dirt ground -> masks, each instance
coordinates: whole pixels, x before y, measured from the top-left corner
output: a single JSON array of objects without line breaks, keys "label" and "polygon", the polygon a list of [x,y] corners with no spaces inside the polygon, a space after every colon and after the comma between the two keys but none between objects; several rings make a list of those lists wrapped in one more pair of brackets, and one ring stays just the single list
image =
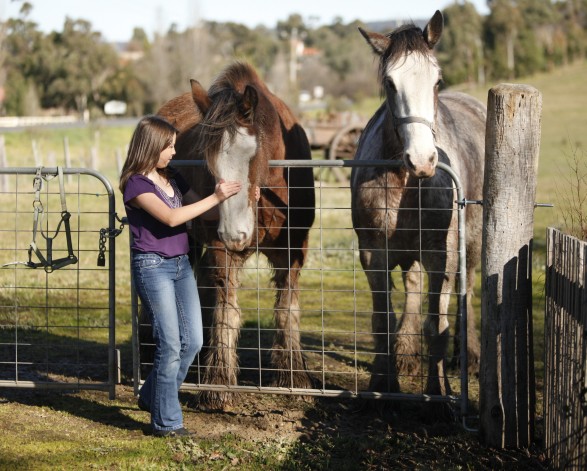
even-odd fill
[{"label": "dirt ground", "polygon": [[[421,404],[405,402],[392,406],[388,403],[346,399],[318,398],[302,400],[294,397],[259,394],[243,394],[231,410],[219,411],[202,410],[198,407],[196,396],[193,392],[181,392],[181,399],[184,406],[185,426],[196,433],[197,439],[218,439],[228,434],[258,443],[282,443],[301,451],[306,445],[314,450],[305,452],[305,458],[299,469],[417,469],[534,470],[547,469],[546,459],[538,444],[526,450],[498,450],[481,447],[475,432],[465,431],[458,421],[432,421],[427,409]],[[109,401],[106,393],[85,391],[69,393],[0,389],[0,418],[9,416],[16,432],[20,421],[27,421],[26,429],[31,436],[20,438],[25,442],[35,440],[36,428],[29,423],[38,420],[43,429],[54,427],[74,433],[84,433],[84,428],[97,427],[83,420],[90,418],[106,429],[127,429],[136,439],[149,438],[149,415],[138,409],[131,386],[118,386],[116,401]],[[322,464],[345,462],[349,444],[357,445],[357,451],[369,457],[367,461],[360,459],[356,463],[370,463],[356,467],[347,461],[346,466]],[[62,421],[65,415],[72,418],[67,420],[80,421],[68,425]]]}]

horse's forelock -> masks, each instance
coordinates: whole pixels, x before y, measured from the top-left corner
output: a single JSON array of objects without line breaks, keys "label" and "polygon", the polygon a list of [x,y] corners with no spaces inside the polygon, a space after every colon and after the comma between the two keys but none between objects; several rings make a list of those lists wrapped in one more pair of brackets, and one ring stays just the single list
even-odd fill
[{"label": "horse's forelock", "polygon": [[402,26],[387,35],[390,40],[389,48],[382,54],[379,66],[379,76],[382,86],[385,81],[388,68],[404,58],[409,54],[417,54],[427,58],[432,55],[431,50],[425,40],[421,29],[413,24],[408,24]]},{"label": "horse's forelock", "polygon": [[202,121],[199,125],[200,129],[199,150],[204,156],[212,173],[215,173],[216,161],[216,157],[220,152],[224,135],[228,133],[230,140],[234,137],[240,125],[239,116],[238,94],[233,88],[224,88],[210,96],[212,103]]}]

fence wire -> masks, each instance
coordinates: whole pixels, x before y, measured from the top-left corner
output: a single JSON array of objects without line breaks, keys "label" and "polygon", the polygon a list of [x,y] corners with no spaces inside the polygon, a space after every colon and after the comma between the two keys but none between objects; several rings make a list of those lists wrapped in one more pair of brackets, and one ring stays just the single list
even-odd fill
[{"label": "fence wire", "polygon": [[[275,348],[273,341],[276,332],[273,321],[276,292],[270,281],[274,270],[258,252],[249,258],[240,272],[237,294],[241,312],[240,340],[235,347],[239,360],[240,371],[237,385],[206,384],[203,352],[196,359],[182,388],[187,390],[244,392],[425,401],[461,404],[461,413],[467,414],[469,382],[466,357],[466,329],[464,219],[464,200],[460,183],[449,167],[439,164],[439,170],[449,173],[456,189],[454,206],[448,211],[457,211],[459,220],[459,267],[456,274],[457,285],[451,296],[448,318],[451,325],[448,356],[449,367],[448,374],[453,394],[448,396],[426,394],[428,356],[425,339],[421,329],[415,335],[418,344],[414,355],[421,368],[399,376],[401,392],[374,391],[368,388],[376,355],[373,339],[371,291],[360,263],[360,251],[351,219],[351,195],[349,183],[340,183],[340,174],[332,175],[333,167],[349,176],[351,168],[362,163],[350,161],[306,161],[270,162],[273,167],[313,166],[315,175],[316,217],[310,233],[307,257],[301,272],[299,294],[302,312],[300,330],[302,354],[314,385],[310,388],[277,387],[271,382],[277,373],[292,374],[296,371],[278,371],[271,363],[271,354]],[[133,340],[135,348],[134,375],[136,391],[149,373],[154,349],[148,320],[140,314],[137,297],[133,293]],[[405,307],[406,293],[401,282],[405,273],[399,268],[387,267],[394,285],[388,294],[399,318]],[[406,314],[417,318],[422,326],[428,310],[426,273],[419,267],[418,272],[422,289],[418,310]],[[454,327],[458,316],[460,320],[460,359],[453,358]],[[178,167],[199,165],[193,162],[181,161],[173,163]],[[378,161],[368,164],[383,167],[395,164],[387,161]],[[406,208],[381,208],[388,211],[402,210]],[[199,289],[208,288],[198,279]],[[400,250],[402,248],[388,247],[384,250]],[[421,251],[437,249],[422,246]],[[396,335],[395,331],[378,335]],[[272,250],[289,250],[285,247]]]}]

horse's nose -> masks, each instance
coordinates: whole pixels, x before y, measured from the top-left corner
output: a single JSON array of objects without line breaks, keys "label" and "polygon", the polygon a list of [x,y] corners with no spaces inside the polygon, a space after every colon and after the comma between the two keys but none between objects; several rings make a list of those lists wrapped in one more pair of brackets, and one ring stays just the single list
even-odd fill
[{"label": "horse's nose", "polygon": [[[434,176],[436,170],[437,158],[437,153],[433,152],[427,157],[429,158],[414,159],[410,153],[406,152],[404,156],[404,161],[411,175],[417,178],[428,178]],[[414,162],[423,162],[422,164]]]},{"label": "horse's nose", "polygon": [[231,235],[226,232],[218,230],[218,235],[220,239],[225,245],[227,249],[233,251],[238,252],[242,251],[247,247],[248,237],[246,232],[240,231],[235,234],[236,235]]}]

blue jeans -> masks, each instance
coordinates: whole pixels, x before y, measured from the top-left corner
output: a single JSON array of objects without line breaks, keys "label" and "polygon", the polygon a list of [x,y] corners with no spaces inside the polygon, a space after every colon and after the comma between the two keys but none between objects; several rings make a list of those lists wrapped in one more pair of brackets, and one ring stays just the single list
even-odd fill
[{"label": "blue jeans", "polygon": [[153,429],[168,431],[183,428],[183,418],[178,396],[178,391],[187,374],[189,368],[203,344],[203,333],[200,302],[195,278],[187,255],[170,258],[165,258],[153,253],[133,253],[131,266],[136,290],[144,309],[148,312],[152,325],[155,344],[155,352],[152,369],[140,391],[141,400],[151,409],[151,422]]}]

